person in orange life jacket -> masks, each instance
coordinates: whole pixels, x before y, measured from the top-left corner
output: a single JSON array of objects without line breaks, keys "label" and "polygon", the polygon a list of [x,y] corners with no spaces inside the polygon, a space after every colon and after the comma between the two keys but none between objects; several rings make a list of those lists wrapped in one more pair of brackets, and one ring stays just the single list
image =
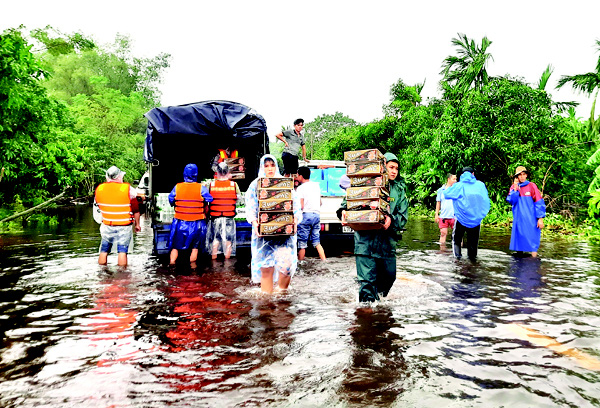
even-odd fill
[{"label": "person in orange life jacket", "polygon": [[217,167],[219,163],[224,162],[225,159],[230,158],[238,158],[239,154],[238,150],[233,150],[229,147],[225,148],[227,149],[218,149],[218,152],[213,159],[211,163],[211,168],[216,174],[217,170]]},{"label": "person in orange life jacket", "polygon": [[321,261],[326,259],[323,247],[320,243],[320,208],[322,204],[320,184],[310,181],[310,168],[303,166],[298,169],[298,175],[297,179],[300,183],[296,191],[299,198],[301,207],[303,211],[302,221],[298,226],[297,236],[298,252],[298,260],[304,260],[305,253],[309,239],[317,250]]},{"label": "person in orange life jacket", "polygon": [[224,161],[217,165],[216,179],[211,182],[209,190],[213,200],[209,207],[209,214],[210,218],[208,223],[207,242],[207,247],[213,259],[216,259],[219,253],[224,253],[225,260],[236,254],[236,226],[234,217],[236,213],[236,205],[241,196],[240,189],[236,182],[230,180],[231,175],[228,166]]},{"label": "person in orange life jacket", "polygon": [[174,187],[169,195],[169,203],[176,208],[173,221],[171,225],[170,235],[168,245],[170,249],[170,264],[175,265],[180,250],[191,250],[190,258],[190,262],[193,266],[197,260],[200,244],[204,245],[206,234],[206,212],[207,208],[206,203],[211,203],[213,199],[209,192],[208,188],[197,182],[198,170],[196,164],[189,164],[185,166],[183,174],[184,182],[178,184]]},{"label": "person in orange life jacket", "polygon": [[124,173],[117,166],[112,166],[106,172],[106,182],[99,185],[95,193],[95,199],[100,209],[102,216],[102,223],[100,227],[101,239],[100,252],[98,261],[99,265],[107,265],[107,257],[116,242],[118,257],[118,265],[127,266],[127,254],[132,241],[133,234],[132,229],[132,223],[137,233],[141,230],[139,209],[136,190],[128,184],[123,182]]}]

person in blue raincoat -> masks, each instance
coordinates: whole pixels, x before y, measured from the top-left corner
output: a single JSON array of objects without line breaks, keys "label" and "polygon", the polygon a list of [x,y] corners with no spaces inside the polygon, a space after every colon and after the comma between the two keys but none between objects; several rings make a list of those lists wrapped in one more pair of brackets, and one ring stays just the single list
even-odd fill
[{"label": "person in blue raincoat", "polygon": [[459,181],[444,191],[445,198],[453,200],[453,204],[456,221],[452,236],[452,240],[454,256],[459,259],[462,257],[461,246],[462,241],[465,234],[467,235],[467,242],[468,256],[471,261],[475,261],[477,254],[480,231],[480,224],[490,210],[490,201],[487,189],[484,183],[476,179],[474,175],[474,168],[467,166],[462,169],[462,173]]},{"label": "person in blue raincoat", "polygon": [[[276,159],[273,155],[267,154],[261,157],[258,178],[251,182],[245,195],[246,219],[252,225],[251,248],[251,278],[254,283],[260,283],[262,293],[272,293],[276,281],[280,290],[286,290],[297,267],[297,235],[265,237],[258,235],[258,200],[257,187],[259,179],[265,177],[281,177]],[[292,190],[294,220],[296,228],[302,218],[302,211],[299,200]]]},{"label": "person in blue raincoat", "polygon": [[[391,289],[396,278],[396,251],[397,243],[402,237],[402,231],[408,220],[408,200],[406,194],[406,184],[404,178],[399,175],[399,161],[396,155],[389,152],[384,155],[389,182],[388,186],[390,198],[390,212],[386,217],[383,230],[363,230],[354,232],[355,249],[354,250],[359,288],[359,302],[372,302],[380,300],[381,296],[386,297]],[[347,206],[345,197],[337,211],[337,215],[344,225]]]},{"label": "person in blue raincoat", "polygon": [[197,182],[198,170],[196,164],[189,164],[185,166],[183,174],[184,182],[177,184],[172,190],[168,197],[170,205],[175,207],[175,214],[171,226],[168,244],[170,251],[170,264],[175,265],[180,250],[191,250],[190,257],[190,262],[193,266],[197,259],[200,246],[204,249],[206,236],[206,230],[207,226],[206,221],[207,204],[213,201],[208,188]]},{"label": "person in blue raincoat", "polygon": [[511,239],[509,249],[518,252],[531,252],[532,257],[537,257],[537,252],[539,248],[541,236],[541,230],[544,226],[544,220],[546,213],[546,206],[537,185],[527,180],[528,172],[524,166],[517,166],[515,173],[515,183],[510,187],[507,201],[512,205],[513,217],[513,221]]}]

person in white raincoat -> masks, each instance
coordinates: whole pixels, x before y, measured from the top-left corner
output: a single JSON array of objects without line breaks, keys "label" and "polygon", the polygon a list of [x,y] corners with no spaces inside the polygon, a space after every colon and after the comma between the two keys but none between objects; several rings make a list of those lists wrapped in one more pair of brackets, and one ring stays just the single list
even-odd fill
[{"label": "person in white raincoat", "polygon": [[[260,283],[262,292],[273,293],[274,282],[278,282],[279,289],[284,290],[288,288],[291,278],[297,269],[297,241],[296,234],[290,236],[264,237],[258,235],[258,203],[257,186],[259,178],[266,177],[281,177],[276,160],[273,155],[267,154],[261,158],[258,178],[253,181],[248,188],[245,195],[247,221],[252,225],[251,252],[251,278],[254,283]],[[302,218],[302,210],[298,199],[293,190],[293,204],[294,220],[296,227]]]}]

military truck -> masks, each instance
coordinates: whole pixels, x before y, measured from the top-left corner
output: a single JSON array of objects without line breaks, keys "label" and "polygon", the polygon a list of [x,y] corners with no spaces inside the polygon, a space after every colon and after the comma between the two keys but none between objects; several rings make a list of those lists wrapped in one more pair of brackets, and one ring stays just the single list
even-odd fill
[{"label": "military truck", "polygon": [[[153,230],[153,253],[157,255],[168,255],[167,243],[174,210],[169,204],[167,199],[168,195],[176,184],[183,181],[183,169],[189,162],[198,166],[198,182],[207,182],[213,178],[214,172],[212,165],[220,150],[237,150],[239,157],[244,158],[244,178],[235,178],[242,192],[245,192],[251,182],[257,177],[261,158],[264,154],[269,153],[269,143],[265,119],[253,109],[242,104],[228,101],[214,100],[175,106],[157,107],[144,114],[148,121],[144,150],[144,158],[148,168],[147,216],[151,217],[151,223]],[[237,233],[236,242],[237,248],[250,247],[251,225],[246,221],[243,206],[239,206],[236,221]]]}]

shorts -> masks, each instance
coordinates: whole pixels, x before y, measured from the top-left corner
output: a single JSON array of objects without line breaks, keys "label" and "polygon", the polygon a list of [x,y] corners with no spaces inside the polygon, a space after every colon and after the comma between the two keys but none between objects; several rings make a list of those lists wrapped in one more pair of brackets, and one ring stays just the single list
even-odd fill
[{"label": "shorts", "polygon": [[439,221],[439,227],[440,229],[445,228],[452,228],[453,230],[455,223],[455,219],[453,218],[440,218]]},{"label": "shorts", "polygon": [[128,253],[130,245],[131,245],[133,236],[133,230],[131,225],[123,226],[109,226],[102,223],[100,227],[101,238],[101,242],[99,251],[102,253],[110,253],[114,244],[116,244],[118,253]]},{"label": "shorts", "polygon": [[320,214],[316,213],[303,213],[302,222],[298,226],[297,230],[298,248],[303,249],[307,248],[309,239],[311,241],[313,246],[315,247],[320,244]]},{"label": "shorts", "polygon": [[284,174],[297,174],[298,170],[298,156],[296,156],[286,152],[283,152],[281,158],[282,156],[282,160],[284,168]]}]

